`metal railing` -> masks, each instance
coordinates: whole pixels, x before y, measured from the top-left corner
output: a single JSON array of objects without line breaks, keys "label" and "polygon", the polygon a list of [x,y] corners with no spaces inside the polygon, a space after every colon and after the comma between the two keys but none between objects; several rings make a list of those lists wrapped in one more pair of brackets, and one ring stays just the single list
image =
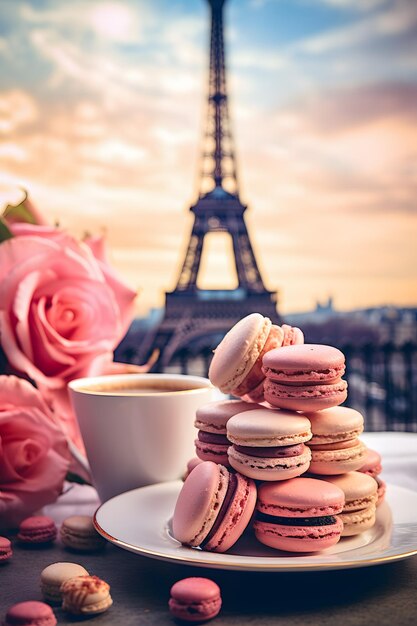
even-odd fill
[{"label": "metal railing", "polygon": [[[369,344],[363,345],[341,345],[340,348],[346,357],[346,378],[348,382],[348,399],[345,404],[360,411],[365,417],[365,429],[369,431],[380,431],[388,430],[417,432],[417,344],[409,343],[399,346],[390,343],[382,345]],[[206,376],[212,356],[212,350],[206,349],[197,354],[190,349],[186,348],[177,353],[174,360],[164,371]]]}]

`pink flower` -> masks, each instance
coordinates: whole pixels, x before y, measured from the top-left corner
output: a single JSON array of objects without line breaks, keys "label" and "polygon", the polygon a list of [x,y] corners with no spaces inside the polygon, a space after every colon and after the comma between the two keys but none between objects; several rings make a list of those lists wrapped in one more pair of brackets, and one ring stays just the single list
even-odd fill
[{"label": "pink flower", "polygon": [[61,229],[43,224],[39,225],[30,224],[22,222],[7,223],[14,236],[34,236],[52,240],[63,246],[76,243],[80,247],[88,247],[92,253],[102,272],[105,281],[113,292],[115,298],[119,309],[122,328],[119,339],[114,347],[116,347],[127,331],[133,318],[134,308],[134,300],[137,294],[124,284],[108,262],[105,237],[101,235],[97,236],[87,235],[83,242],[78,242]]},{"label": "pink flower", "polygon": [[22,519],[47,504],[54,502],[61,492],[64,480],[69,467],[70,456],[65,436],[50,410],[44,401],[39,391],[28,382],[14,376],[0,376],[0,527],[16,527]]},{"label": "pink flower", "polygon": [[[25,374],[34,381],[47,400],[51,403],[59,416],[66,401],[66,385],[71,379],[100,373],[113,361],[113,351],[124,335],[132,319],[135,293],[121,282],[102,257],[97,260],[90,245],[79,242],[63,231],[46,226],[16,223],[9,225],[15,236],[0,244],[0,342],[9,362],[17,371]],[[72,440],[82,449],[81,439],[74,416],[66,414],[62,422]]]}]

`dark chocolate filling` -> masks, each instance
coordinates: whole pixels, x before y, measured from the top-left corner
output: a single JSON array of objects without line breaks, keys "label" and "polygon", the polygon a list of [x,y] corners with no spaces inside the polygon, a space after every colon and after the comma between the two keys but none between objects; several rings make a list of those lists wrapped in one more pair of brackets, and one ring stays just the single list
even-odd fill
[{"label": "dark chocolate filling", "polygon": [[284,458],[298,456],[304,452],[304,444],[302,443],[287,446],[267,447],[257,447],[241,446],[234,444],[234,448],[240,453],[251,456],[261,458]]},{"label": "dark chocolate filling", "polygon": [[238,483],[236,475],[230,472],[229,473],[229,481],[225,497],[221,506],[218,514],[213,526],[208,534],[205,538],[200,545],[203,548],[208,544],[217,531],[235,495],[237,488]]},{"label": "dark chocolate filling", "polygon": [[256,520],[259,521],[274,524],[289,526],[321,526],[330,525],[336,523],[336,518],[333,516],[326,516],[305,518],[301,517],[289,517],[271,516],[258,511],[256,514]]},{"label": "dark chocolate filling", "polygon": [[220,434],[202,431],[203,430],[198,430],[198,440],[204,443],[213,444],[221,444],[226,445],[230,443],[225,434]]}]

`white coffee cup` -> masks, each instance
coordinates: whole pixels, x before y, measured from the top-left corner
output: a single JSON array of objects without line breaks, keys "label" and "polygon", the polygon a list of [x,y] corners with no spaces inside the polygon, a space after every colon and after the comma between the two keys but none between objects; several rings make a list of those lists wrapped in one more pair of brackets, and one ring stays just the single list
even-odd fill
[{"label": "white coffee cup", "polygon": [[125,374],[77,379],[69,383],[70,394],[85,446],[94,484],[102,501],[128,490],[147,485],[180,478],[186,468],[187,461],[195,455],[194,441],[196,434],[194,423],[196,410],[202,405],[214,399],[213,394],[215,390],[207,378],[174,374]]}]

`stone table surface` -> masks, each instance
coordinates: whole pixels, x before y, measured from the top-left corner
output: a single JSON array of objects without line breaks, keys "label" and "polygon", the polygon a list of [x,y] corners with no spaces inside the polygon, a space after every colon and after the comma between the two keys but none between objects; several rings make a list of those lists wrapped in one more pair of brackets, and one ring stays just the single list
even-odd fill
[{"label": "stone table surface", "polygon": [[[43,568],[55,561],[76,561],[110,584],[114,604],[106,613],[87,620],[94,626],[174,625],[167,608],[170,586],[178,579],[189,576],[209,576],[221,586],[223,600],[223,610],[213,622],[216,626],[237,625],[324,625],[339,626],[383,624],[400,625],[417,624],[417,556],[398,562],[366,568],[334,571],[295,573],[253,573],[209,570],[175,565],[139,556],[109,544],[102,553],[85,555],[71,554],[58,543],[48,548],[37,549],[15,546],[13,559],[0,568],[0,620],[12,603],[31,599],[41,600],[39,577]],[[57,608],[55,612],[59,624],[74,624],[77,620]]]}]

